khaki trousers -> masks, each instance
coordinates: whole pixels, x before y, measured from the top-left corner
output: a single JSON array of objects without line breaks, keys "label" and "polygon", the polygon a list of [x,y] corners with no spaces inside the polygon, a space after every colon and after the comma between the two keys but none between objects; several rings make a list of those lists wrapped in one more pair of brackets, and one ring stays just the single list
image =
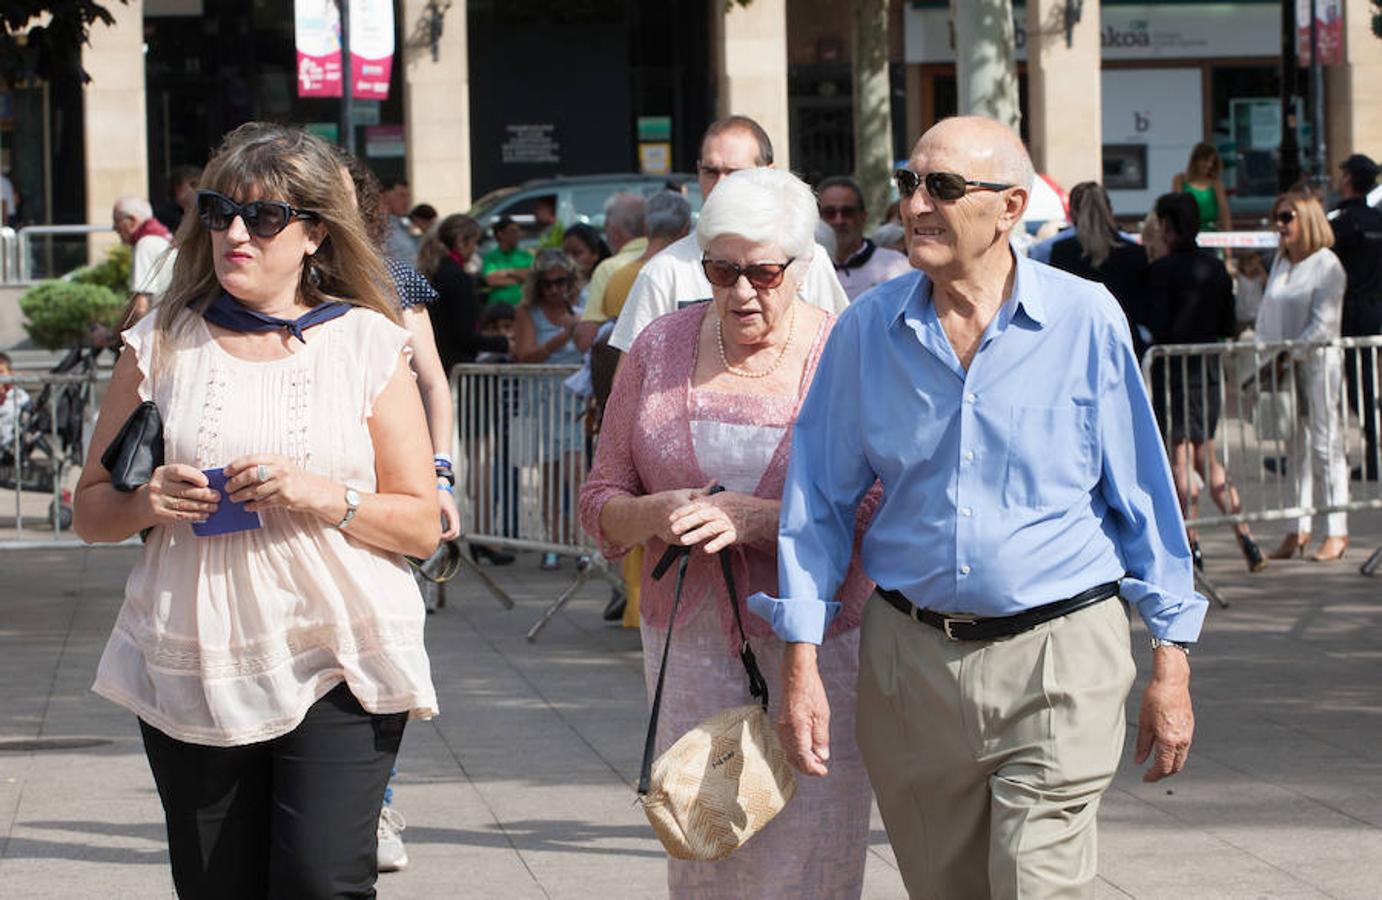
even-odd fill
[{"label": "khaki trousers", "polygon": [[1123,749],[1126,699],[1135,675],[1127,613],[1122,602],[1111,598],[1012,638],[991,642],[953,642],[931,626],[915,622],[875,596],[866,607],[861,633],[857,739],[908,894],[915,900],[1092,897],[1097,858],[1096,815],[1100,797],[1111,781]]}]

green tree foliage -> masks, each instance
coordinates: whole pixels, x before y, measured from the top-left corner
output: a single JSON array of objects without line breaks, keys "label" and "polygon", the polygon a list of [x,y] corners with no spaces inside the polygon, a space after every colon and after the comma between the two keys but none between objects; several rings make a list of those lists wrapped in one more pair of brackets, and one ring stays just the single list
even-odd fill
[{"label": "green tree foliage", "polygon": [[[88,42],[91,27],[98,23],[112,25],[114,21],[105,4],[89,0],[0,0],[0,79],[12,86],[30,80],[51,80],[65,76],[78,75],[84,83],[90,79],[77,63],[79,48]],[[46,14],[47,20],[29,29],[29,24]],[[117,0],[123,5],[128,0]]]}]

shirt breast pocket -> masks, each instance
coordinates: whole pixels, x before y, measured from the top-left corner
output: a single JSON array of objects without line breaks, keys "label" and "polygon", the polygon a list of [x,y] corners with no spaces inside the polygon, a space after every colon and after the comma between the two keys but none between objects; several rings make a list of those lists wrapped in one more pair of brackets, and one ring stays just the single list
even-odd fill
[{"label": "shirt breast pocket", "polygon": [[1054,407],[1036,407],[1014,406],[1011,411],[1008,456],[1004,490],[1004,506],[1035,509],[1067,508],[1080,502],[1096,485],[1099,473],[1095,410],[1091,405],[1074,404]]}]

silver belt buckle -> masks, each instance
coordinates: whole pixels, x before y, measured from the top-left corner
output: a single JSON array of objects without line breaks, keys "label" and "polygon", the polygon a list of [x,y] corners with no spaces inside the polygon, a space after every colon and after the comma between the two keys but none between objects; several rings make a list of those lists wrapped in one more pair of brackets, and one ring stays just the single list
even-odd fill
[{"label": "silver belt buckle", "polygon": [[952,624],[969,624],[977,621],[980,617],[973,615],[964,614],[956,616],[946,615],[942,614],[943,619],[942,624],[942,630],[947,639],[957,642],[962,640],[951,631]]}]

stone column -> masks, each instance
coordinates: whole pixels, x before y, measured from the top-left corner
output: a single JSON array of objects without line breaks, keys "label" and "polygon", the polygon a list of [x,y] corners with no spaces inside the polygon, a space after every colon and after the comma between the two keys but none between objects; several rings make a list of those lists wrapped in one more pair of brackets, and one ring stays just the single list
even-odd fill
[{"label": "stone column", "polygon": [[751,117],[764,128],[772,142],[776,168],[788,168],[790,164],[786,0],[755,0],[746,7],[722,0],[712,0],[712,43],[717,75],[717,116],[736,114]]},{"label": "stone column", "polygon": [[1081,181],[1102,181],[1102,160],[1100,11],[1097,3],[1083,3],[1081,19],[1074,27],[1070,46],[1066,46],[1065,0],[1027,0],[1027,42],[1029,123],[1029,145],[1037,171],[1048,174],[1067,190]]},{"label": "stone column", "polygon": [[407,173],[414,201],[433,204],[442,216],[465,211],[471,206],[471,173],[467,23],[467,13],[465,0],[452,3],[444,16],[435,61],[428,30],[431,17],[428,0],[402,0],[402,18],[398,25],[404,56],[404,119]]},{"label": "stone column", "polygon": [[893,145],[889,72],[888,0],[853,0],[852,34],[855,176],[862,189],[871,225],[879,222],[889,202]]},{"label": "stone column", "polygon": [[[146,195],[148,188],[147,123],[143,25],[143,0],[129,0],[128,4],[114,3],[105,4],[115,21],[110,27],[97,22],[90,28],[90,43],[82,48],[82,65],[92,80],[83,87],[83,130],[85,165],[86,222],[95,224],[110,223],[112,206],[124,194]],[[113,233],[94,236],[89,245],[94,259],[118,240]],[[55,173],[55,177],[70,177],[73,173]]]},{"label": "stone column", "polygon": [[1335,179],[1340,161],[1355,153],[1365,154],[1376,160],[1382,159],[1382,106],[1376,101],[1377,87],[1382,80],[1382,45],[1371,30],[1371,13],[1367,0],[1344,0],[1344,64],[1326,67],[1326,131],[1329,178]]}]

